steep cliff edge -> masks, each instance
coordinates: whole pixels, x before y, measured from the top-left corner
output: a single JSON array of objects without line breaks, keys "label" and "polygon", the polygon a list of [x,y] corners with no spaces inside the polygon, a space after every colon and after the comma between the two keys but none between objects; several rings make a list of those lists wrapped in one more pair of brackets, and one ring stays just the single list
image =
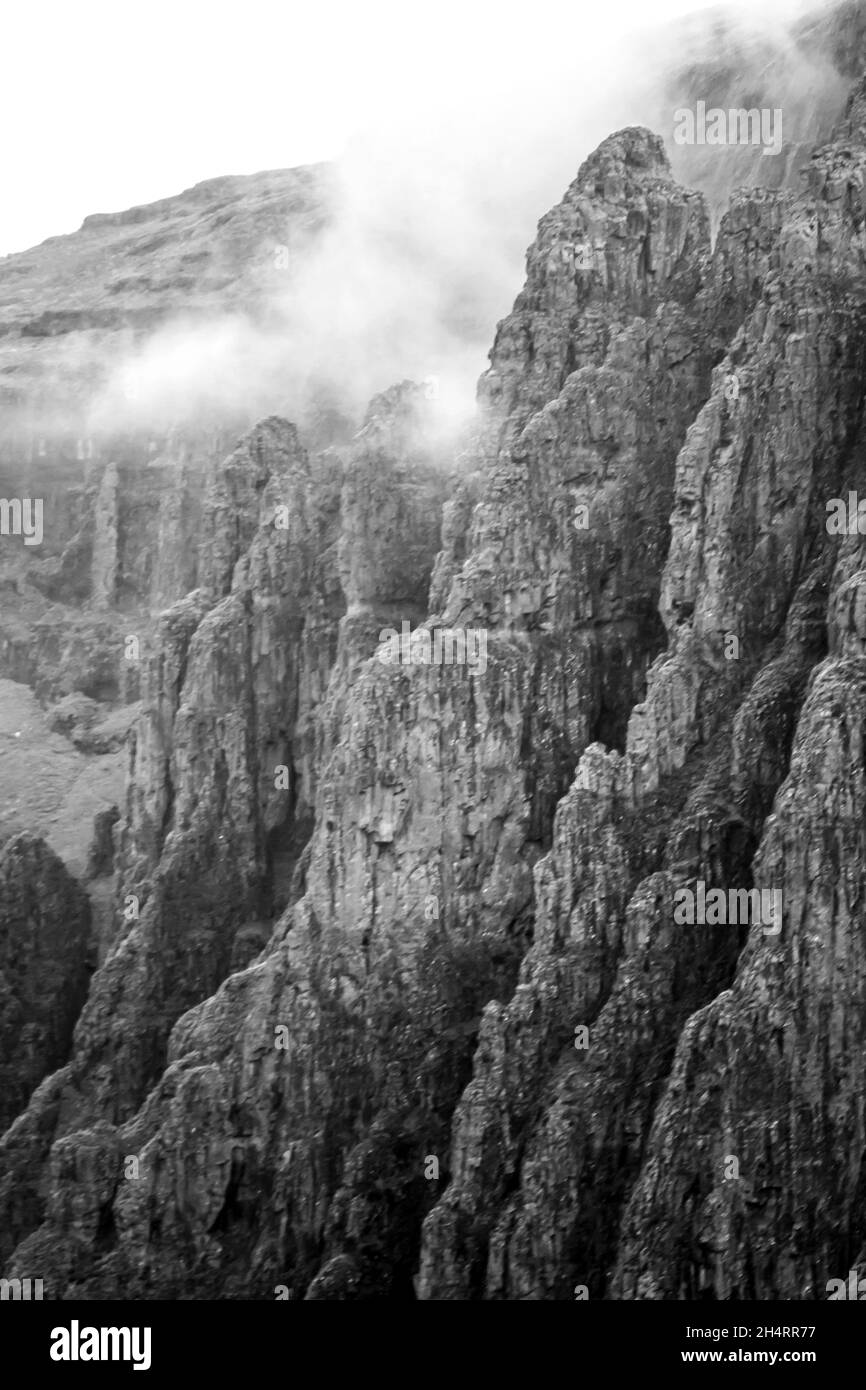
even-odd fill
[{"label": "steep cliff edge", "polygon": [[[554,850],[536,871],[537,929],[512,1003],[486,1011],[473,1073],[454,1126],[453,1183],[425,1226],[421,1287],[427,1297],[699,1297],[818,1297],[859,1241],[857,1140],[849,1119],[819,1160],[841,1190],[818,1231],[805,1215],[817,1197],[811,1132],[789,1143],[787,1173],[769,1158],[768,1137],[831,1090],[800,1071],[781,1086],[779,1050],[785,1051],[769,1004],[779,958],[793,957],[788,1019],[804,987],[811,1015],[789,1029],[812,1060],[824,1030],[805,981],[798,929],[819,940],[821,919],[804,912],[803,891],[767,867],[785,789],[765,830],[762,824],[785,774],[794,727],[793,778],[812,724],[815,684],[797,722],[808,679],[825,649],[825,607],[839,608],[825,502],[843,491],[862,465],[863,273],[859,188],[864,136],[863,94],[856,93],[831,145],[812,158],[806,196],[788,205],[765,271],[762,298],[742,324],[680,455],[660,606],[669,641],[649,673],[647,696],[631,713],[624,757],[589,748],[558,814]],[[699,883],[780,891],[785,914],[778,925],[753,924],[739,974],[737,957],[749,923],[679,925],[674,914],[676,894]],[[729,1014],[751,974],[755,1010],[734,1039]],[[821,842],[804,818],[790,834],[801,859]],[[853,1076],[861,1063],[849,1033],[845,1040]],[[858,1000],[858,974],[851,972],[844,988]],[[618,1215],[636,1180],[622,1231]],[[803,797],[821,802],[806,778]],[[803,1196],[788,1182],[796,1166]],[[722,221],[721,247],[734,228]],[[847,814],[833,828],[844,836]]]},{"label": "steep cliff edge", "polygon": [[[642,1172],[626,1211],[613,1289],[621,1297],[680,1297],[699,1292],[718,1298],[825,1297],[828,1279],[839,1277],[861,1256],[864,1237],[862,1202],[866,1148],[863,1123],[863,819],[864,653],[861,603],[863,548],[856,522],[840,537],[829,527],[827,502],[863,485],[864,440],[858,435],[853,451],[838,451],[832,474],[808,494],[801,516],[824,553],[816,562],[829,577],[825,619],[829,653],[811,673],[787,773],[773,804],[752,868],[757,886],[781,894],[783,917],[780,933],[752,932],[732,986],[690,1019],[679,1040],[670,1080],[652,1127]],[[838,325],[836,347],[855,349],[851,386],[859,387],[863,372],[859,335],[864,303],[863,181],[866,96],[862,87],[854,94],[832,145],[815,153],[808,171],[808,238],[791,271],[822,297],[821,322],[833,321],[826,299],[833,295],[847,323]],[[858,399],[853,393],[835,400],[829,382],[821,392],[837,426]],[[796,352],[816,341],[817,305],[796,336]]]},{"label": "steep cliff edge", "polygon": [[[439,542],[445,471],[430,445],[426,392],[407,383],[372,403],[367,423],[350,450],[309,458],[291,424],[277,419],[264,420],[208,477],[188,558],[200,586],[159,616],[154,632],[142,629],[141,712],[133,731],[128,803],[117,841],[113,946],[91,989],[69,1066],[35,1097],[31,1112],[9,1137],[10,1153],[23,1156],[23,1168],[4,1172],[6,1241],[45,1203],[33,1165],[55,1133],[116,1120],[133,1112],[164,1065],[166,1040],[174,1019],[262,949],[287,901],[298,894],[292,883],[309,833],[319,765],[332,733],[321,712],[330,683],[335,708],[358,660],[359,631],[380,622],[381,580],[421,604]],[[395,529],[412,540],[395,562],[385,546]]]},{"label": "steep cliff edge", "polygon": [[90,938],[91,918],[86,896],[55,854],[39,839],[23,834],[11,838],[0,855],[0,1125],[5,1131],[45,1075],[66,1061],[76,1019],[84,1002],[95,956]]},{"label": "steep cliff edge", "polygon": [[[862,483],[866,330],[866,86],[857,87],[830,141],[811,157],[803,192],[740,190],[711,245],[705,200],[674,181],[660,138],[634,127],[606,139],[539,227],[515,309],[499,327],[457,482],[430,442],[424,389],[406,383],[376,399],[350,447],[309,454],[292,424],[271,416],[206,471],[191,554],[169,526],[171,602],[145,646],[127,806],[117,834],[117,938],[94,979],[63,1069],[45,1080],[0,1143],[0,1238],[11,1275],[43,1278],[50,1297],[464,1299],[818,1297],[863,1247],[862,869],[864,640],[861,537],[829,532],[826,503]],[[771,918],[682,922],[674,904],[698,889],[781,894]],[[116,482],[103,475],[93,566],[105,594],[117,595]]]}]

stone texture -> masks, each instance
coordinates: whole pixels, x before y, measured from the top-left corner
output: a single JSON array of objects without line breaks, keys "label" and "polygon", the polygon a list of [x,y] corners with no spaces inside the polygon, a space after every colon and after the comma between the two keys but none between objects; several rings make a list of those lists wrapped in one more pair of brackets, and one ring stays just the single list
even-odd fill
[{"label": "stone texture", "polygon": [[[864,554],[861,537],[827,533],[826,501],[863,485],[865,86],[859,83],[829,140],[813,153],[801,191],[741,189],[711,242],[705,200],[674,181],[659,137],[633,127],[608,137],[540,225],[514,311],[501,323],[479,391],[480,415],[454,466],[431,445],[424,390],[404,382],[376,399],[352,443],[311,456],[289,422],[270,416],[199,474],[178,471],[158,523],[159,582],[120,518],[148,513],[149,483],[102,473],[91,522],[95,603],[115,611],[126,574],[147,618],[127,802],[112,838],[116,926],[61,1070],[43,1082],[0,1143],[0,1230],[10,1275],[39,1268],[53,1297],[274,1298],[278,1286],[306,1299],[570,1299],[579,1284],[594,1298],[820,1298],[863,1250],[863,858]],[[673,915],[676,892],[702,881],[711,888],[782,891],[782,930],[767,935],[760,924],[681,925]],[[407,622],[416,639],[467,628],[484,637],[483,661],[388,660],[379,631]],[[196,497],[193,553],[184,535],[186,489]]]},{"label": "stone texture", "polygon": [[76,1020],[86,996],[90,972],[90,911],[86,896],[55,854],[37,837],[21,834],[8,841],[0,855],[0,1126],[5,1130],[26,1103],[41,1079],[66,1061]]}]

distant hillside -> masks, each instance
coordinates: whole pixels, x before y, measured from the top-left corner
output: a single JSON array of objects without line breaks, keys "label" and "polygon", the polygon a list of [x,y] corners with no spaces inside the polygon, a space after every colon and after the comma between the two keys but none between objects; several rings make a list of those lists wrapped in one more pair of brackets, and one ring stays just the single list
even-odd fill
[{"label": "distant hillside", "polygon": [[7,429],[11,421],[51,433],[67,425],[106,381],[121,357],[170,320],[200,321],[236,313],[261,323],[272,310],[275,289],[282,290],[333,215],[333,178],[326,165],[207,180],[176,196],[121,212],[88,216],[75,234],[50,238],[33,249],[0,259],[0,406]]}]

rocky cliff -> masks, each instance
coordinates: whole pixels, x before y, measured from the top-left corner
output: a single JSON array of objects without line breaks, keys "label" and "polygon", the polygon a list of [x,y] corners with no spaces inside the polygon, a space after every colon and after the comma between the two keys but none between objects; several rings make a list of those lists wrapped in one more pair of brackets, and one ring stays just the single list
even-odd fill
[{"label": "rocky cliff", "polygon": [[[141,439],[82,470],[62,545],[9,580],[41,635],[26,646],[4,628],[7,662],[57,708],[54,717],[86,749],[111,738],[81,697],[129,706],[128,773],[122,807],[99,820],[86,877],[102,913],[94,930],[87,898],[38,840],[11,840],[0,862],[6,888],[0,936],[9,1127],[0,1141],[0,1244],[7,1276],[43,1278],[48,1297],[388,1299],[817,1299],[864,1254],[864,894],[866,562],[857,525],[828,526],[828,505],[863,486],[866,343],[866,82],[859,81],[794,187],[742,187],[729,200],[713,240],[709,200],[676,180],[661,138],[638,126],[610,135],[539,224],[515,307],[497,329],[474,425],[455,452],[442,446],[429,389],[405,382],[375,398],[352,441],[321,449],[284,418],[270,415],[230,444],[221,433],[177,435],[144,458]],[[93,675],[86,689],[51,606],[75,598]],[[683,915],[676,904],[715,894],[759,912]]]}]

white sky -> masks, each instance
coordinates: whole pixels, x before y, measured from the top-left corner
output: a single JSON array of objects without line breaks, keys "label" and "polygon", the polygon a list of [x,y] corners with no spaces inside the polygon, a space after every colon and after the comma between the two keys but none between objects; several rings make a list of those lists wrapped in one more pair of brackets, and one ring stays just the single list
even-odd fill
[{"label": "white sky", "polygon": [[[74,231],[89,212],[112,211],[173,194],[205,178],[332,159],[371,130],[421,130],[443,124],[459,131],[519,102],[527,90],[537,102],[547,80],[554,86],[577,50],[600,53],[636,29],[682,14],[712,7],[709,0],[420,0],[234,0],[152,0],[134,7],[110,0],[7,0],[2,20],[3,72],[0,87],[0,255],[20,250],[58,233]],[[753,0],[751,11],[788,14],[804,8],[801,0]]]}]

